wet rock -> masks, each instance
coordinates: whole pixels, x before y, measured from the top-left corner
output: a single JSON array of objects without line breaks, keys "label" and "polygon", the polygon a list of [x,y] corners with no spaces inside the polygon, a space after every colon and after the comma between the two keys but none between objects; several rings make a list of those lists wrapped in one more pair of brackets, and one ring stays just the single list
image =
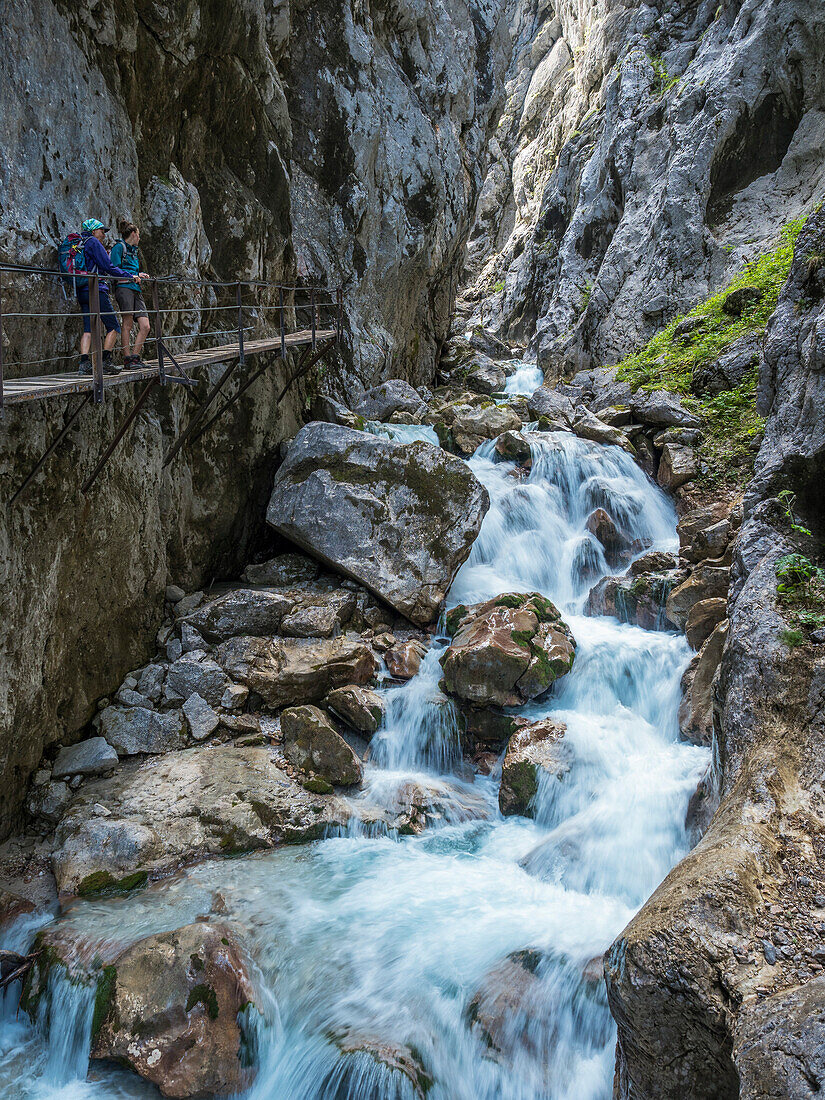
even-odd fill
[{"label": "wet rock", "polygon": [[[358,1073],[361,1067],[355,1063],[360,1059],[383,1068],[392,1078],[403,1078],[417,1100],[425,1100],[433,1085],[433,1079],[425,1069],[420,1053],[403,1044],[385,1040],[379,1037],[348,1029],[333,1036],[333,1041],[346,1060],[354,1063],[351,1069],[346,1067],[342,1073],[336,1068],[329,1084],[337,1087],[339,1095],[342,1088],[348,1097],[365,1095],[363,1089],[374,1082],[374,1072]],[[392,1095],[407,1095],[408,1089],[404,1088],[401,1092],[392,1091]],[[385,1088],[380,1091],[385,1095]]]},{"label": "wet rock", "polygon": [[615,564],[621,556],[629,551],[631,544],[629,539],[621,532],[612,518],[604,508],[597,508],[588,517],[585,523],[586,528],[604,548],[608,561]]},{"label": "wet rock", "polygon": [[514,461],[521,465],[529,465],[532,461],[532,452],[529,440],[522,432],[508,431],[497,438],[495,445],[495,452],[497,456],[509,461]]},{"label": "wet rock", "polygon": [[324,700],[324,705],[349,725],[360,732],[371,734],[377,731],[383,720],[385,711],[384,698],[373,690],[357,685],[348,685],[331,692]]},{"label": "wet rock", "polygon": [[261,564],[247,565],[244,576],[249,583],[260,585],[295,587],[311,583],[317,577],[319,570],[318,563],[312,559],[298,553],[285,553],[277,556]]},{"label": "wet rock", "polygon": [[720,664],[728,630],[728,620],[723,620],[713,630],[684,674],[682,680],[682,697],[679,709],[679,719],[680,735],[683,740],[699,745],[711,745],[713,731],[713,682]]},{"label": "wet rock", "polygon": [[191,737],[196,741],[203,741],[214,733],[220,722],[219,717],[204,699],[196,693],[192,694],[183,705],[182,710],[188,726]]},{"label": "wet rock", "polygon": [[708,598],[693,605],[685,623],[685,634],[688,642],[692,649],[699,650],[704,642],[710,635],[718,624],[727,617],[727,600],[723,598]]},{"label": "wet rock", "polygon": [[717,566],[704,562],[696,566],[688,578],[670,592],[664,609],[669,621],[679,628],[684,629],[691,609],[697,602],[715,597],[726,598],[730,581],[730,568]]},{"label": "wet rock", "polygon": [[355,429],[363,426],[363,420],[345,406],[338,401],[328,396],[320,395],[313,400],[309,412],[309,419],[316,421],[325,421]]},{"label": "wet rock", "polygon": [[679,583],[687,575],[682,571],[668,571],[605,577],[590,590],[585,610],[588,615],[601,615],[614,616],[622,622],[630,623],[649,630],[666,630],[671,628],[666,618],[664,608],[671,588]]},{"label": "wet rock", "polygon": [[712,766],[709,766],[689,800],[685,818],[685,827],[687,831],[691,848],[696,846],[709,827],[714,813],[718,805],[718,795],[714,786]]},{"label": "wet rock", "polygon": [[332,425],[314,423],[301,430],[276,475],[267,515],[269,523],[278,531],[345,574],[359,581],[414,622],[433,622],[456,571],[468,555],[490,503],[486,492],[464,462],[427,443],[402,444]]},{"label": "wet rock", "polygon": [[410,680],[417,674],[428,647],[425,643],[417,639],[412,639],[405,642],[397,643],[391,646],[384,654],[384,658],[388,671],[393,678],[399,680]]},{"label": "wet rock", "polygon": [[244,1057],[243,1022],[254,1007],[257,994],[251,976],[251,968],[234,929],[218,924],[197,923],[149,937],[128,948],[105,967],[98,981],[96,1008],[97,1033],[93,1036],[92,1057],[116,1060],[159,1088],[164,1096],[184,1100],[205,1095],[231,1096],[251,1085],[255,1073]]},{"label": "wet rock", "polygon": [[332,639],[291,639],[242,637],[229,639],[217,648],[215,655],[220,665],[232,678],[260,695],[269,707],[275,709],[285,706],[319,701],[333,689],[350,684],[364,684],[370,681],[376,670],[376,661],[369,648],[358,639],[343,637]]},{"label": "wet rock", "polygon": [[457,450],[464,455],[470,455],[483,443],[508,431],[521,431],[522,421],[512,409],[506,406],[490,405],[485,407],[468,410],[455,417],[452,426],[452,435]]},{"label": "wet rock", "polygon": [[51,773],[56,777],[68,776],[77,774],[86,775],[96,775],[105,774],[118,766],[118,755],[103,735],[89,738],[74,745],[60,748]]},{"label": "wet rock", "polygon": [[361,782],[363,772],[360,761],[323,712],[315,706],[302,706],[284,710],[281,715],[281,726],[284,742],[284,752],[288,761],[310,779],[319,779],[331,786],[353,786]]},{"label": "wet rock", "polygon": [[505,815],[533,816],[532,802],[538,790],[540,772],[560,780],[570,769],[569,755],[562,742],[566,729],[565,724],[548,718],[522,727],[511,737],[502,765],[502,773],[498,799],[501,813]]},{"label": "wet rock", "polygon": [[545,693],[555,680],[571,669],[575,654],[575,641],[554,605],[538,594],[516,595],[505,594],[478,605],[453,608],[448,618],[448,628],[454,640],[441,659],[446,690],[466,702],[478,706],[518,706]]},{"label": "wet rock", "polygon": [[[74,798],[55,835],[54,871],[61,895],[92,894],[102,891],[131,889],[150,879],[205,857],[226,855],[319,838],[330,825],[345,825],[351,811],[336,797],[308,793],[277,765],[274,750],[266,746],[246,747],[230,744],[208,744],[124,764],[111,778],[87,781]],[[98,803],[109,811],[108,818],[91,814],[91,808]]]},{"label": "wet rock", "polygon": [[674,443],[667,443],[663,448],[657,474],[657,481],[660,486],[671,492],[695,478],[698,472],[698,466],[693,448]]},{"label": "wet rock", "polygon": [[353,412],[367,420],[387,422],[394,412],[403,411],[415,414],[424,410],[424,404],[420,395],[408,382],[400,379],[394,379],[380,384],[365,392],[355,403]]},{"label": "wet rock", "polygon": [[263,636],[277,634],[283,620],[295,607],[296,599],[292,596],[281,592],[256,589],[234,589],[203,605],[188,618],[188,622],[212,642],[223,641],[230,637],[245,635]]},{"label": "wet rock", "polygon": [[110,706],[98,714],[95,723],[103,739],[120,755],[153,754],[164,753],[171,750],[183,748],[186,743],[186,735],[181,712],[160,713],[141,707],[127,707]]},{"label": "wet rock", "polygon": [[490,819],[490,803],[470,786],[459,782],[450,782],[436,778],[398,781],[393,778],[386,779],[372,774],[363,811],[364,819],[369,822],[371,805],[378,809],[372,820],[380,821],[402,835],[420,835],[430,826]]},{"label": "wet rock", "polygon": [[506,377],[504,370],[497,364],[487,357],[482,355],[477,355],[475,368],[467,375],[466,384],[469,389],[480,394],[489,395],[502,391],[505,385]]}]

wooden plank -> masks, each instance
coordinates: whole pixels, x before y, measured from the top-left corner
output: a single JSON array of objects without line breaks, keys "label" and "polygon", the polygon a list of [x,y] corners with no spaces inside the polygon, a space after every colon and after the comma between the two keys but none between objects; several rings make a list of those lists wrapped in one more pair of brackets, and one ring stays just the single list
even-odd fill
[{"label": "wooden plank", "polygon": [[[31,378],[6,379],[4,389],[4,403],[8,405],[90,391],[93,387],[93,377],[72,373],[39,376]],[[185,352],[175,355],[182,366],[193,367],[212,365],[225,362],[239,355],[239,345],[235,343],[207,349]],[[145,380],[159,375],[158,360],[148,360],[143,368],[122,371],[119,375],[107,375],[105,381],[106,388]],[[245,355],[281,350],[281,339],[280,335],[243,343]],[[309,329],[286,335],[286,347],[294,347],[311,344],[313,335]],[[323,330],[316,333],[317,340],[334,338],[336,330]]]}]

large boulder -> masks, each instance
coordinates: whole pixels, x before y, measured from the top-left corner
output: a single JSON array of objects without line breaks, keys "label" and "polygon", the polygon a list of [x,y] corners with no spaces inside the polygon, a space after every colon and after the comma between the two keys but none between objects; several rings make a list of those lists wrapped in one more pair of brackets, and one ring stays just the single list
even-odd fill
[{"label": "large boulder", "polygon": [[334,689],[349,684],[365,684],[371,680],[377,667],[372,651],[357,638],[345,636],[333,639],[293,639],[246,637],[230,638],[216,649],[215,658],[231,677],[259,695],[270,708],[317,702]]},{"label": "large boulder", "polygon": [[71,776],[76,774],[87,775],[98,775],[107,773],[118,765],[118,754],[103,736],[88,738],[69,747],[60,748],[52,772],[55,777]]},{"label": "large boulder", "polygon": [[701,600],[726,597],[730,581],[730,568],[703,561],[695,567],[688,578],[670,592],[666,604],[666,614],[671,623],[683,630],[692,607]]},{"label": "large boulder", "polygon": [[499,807],[503,815],[534,816],[533,801],[538,790],[541,773],[559,780],[570,770],[569,752],[564,749],[563,740],[566,729],[565,724],[549,718],[521,727],[511,738],[503,761],[499,795]]},{"label": "large boulder", "polygon": [[643,423],[657,427],[672,427],[699,428],[701,424],[700,418],[684,407],[679,397],[671,392],[664,390],[645,391],[639,390],[630,398],[629,403],[635,418]]},{"label": "large boulder", "polygon": [[393,379],[378,385],[366,391],[357,401],[352,411],[367,420],[388,421],[395,412],[423,413],[427,410],[419,393],[406,381],[399,379]]},{"label": "large boulder", "polygon": [[528,411],[530,416],[536,420],[542,417],[567,425],[572,422],[575,411],[574,404],[570,398],[547,386],[542,386],[533,393],[528,399]]},{"label": "large boulder", "polygon": [[465,702],[478,706],[518,706],[545,693],[558,678],[571,670],[575,654],[575,643],[569,629],[552,603],[534,592],[526,595],[505,594],[481,604],[453,609],[448,618],[448,627],[453,637],[452,643],[441,658],[445,689]]},{"label": "large boulder", "polygon": [[670,442],[664,445],[658,469],[657,480],[659,485],[671,492],[695,478],[699,469],[696,458],[696,453],[692,447]]},{"label": "large boulder", "polygon": [[201,606],[194,612],[186,617],[186,621],[210,641],[219,642],[231,637],[241,635],[254,635],[261,636],[277,634],[282,621],[293,609],[296,602],[295,597],[281,591],[241,588],[229,591]]},{"label": "large boulder", "polygon": [[61,895],[90,895],[103,891],[126,890],[201,858],[269,848],[281,843],[311,840],[323,835],[330,825],[345,825],[351,813],[338,798],[307,792],[278,765],[273,748],[205,745],[121,765],[113,777],[85,782],[55,832],[54,872]]},{"label": "large boulder", "polygon": [[469,554],[490,502],[486,491],[463,462],[431,444],[420,442],[408,445],[329,424],[312,423],[299,432],[276,476],[266,518],[274,529],[342,573],[362,583],[410,619],[423,625],[436,621],[443,600],[457,570]]},{"label": "large boulder", "polygon": [[251,1085],[254,1074],[247,1052],[242,1023],[254,1008],[256,995],[249,964],[232,928],[197,922],[174,931],[151,936],[130,947],[111,964],[96,1003],[96,1016],[104,1013],[102,1025],[93,1040],[92,1056],[121,1062],[158,1087],[163,1096],[184,1100],[201,1096],[232,1096]]},{"label": "large boulder", "polygon": [[321,781],[312,789],[325,790],[328,794],[334,785],[351,786],[359,784],[363,775],[361,763],[352,749],[337,731],[323,711],[313,705],[285,709],[281,715],[281,727],[283,735],[285,756],[307,779]]},{"label": "large boulder", "polygon": [[473,369],[467,374],[466,385],[470,390],[483,395],[489,395],[502,391],[506,381],[506,374],[501,366],[483,354],[478,354]]}]

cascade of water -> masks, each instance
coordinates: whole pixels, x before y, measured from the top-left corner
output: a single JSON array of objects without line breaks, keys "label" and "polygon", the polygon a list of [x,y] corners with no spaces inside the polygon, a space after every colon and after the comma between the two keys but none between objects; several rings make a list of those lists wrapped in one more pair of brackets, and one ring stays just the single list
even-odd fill
[{"label": "cascade of water", "polygon": [[[472,602],[510,591],[540,590],[561,608],[579,644],[575,666],[553,694],[522,709],[530,719],[550,714],[567,725],[568,774],[541,776],[531,819],[498,815],[495,778],[477,778],[473,812],[450,812],[448,791],[469,790],[455,775],[461,764],[457,711],[438,689],[444,641],[435,641],[413,681],[386,691],[387,721],[371,742],[365,797],[374,797],[383,785],[428,782],[448,807],[422,836],[343,834],[307,846],[235,860],[231,866],[207,864],[121,903],[101,901],[76,907],[70,919],[101,938],[123,930],[124,914],[143,935],[189,922],[208,909],[213,891],[219,888],[229,918],[243,926],[278,1009],[256,1037],[261,1067],[248,1100],[414,1100],[418,1067],[432,1083],[427,1100],[606,1100],[611,1090],[614,1032],[599,971],[604,950],[685,849],[684,816],[688,798],[707,762],[707,751],[679,743],[676,719],[680,676],[690,656],[683,638],[581,615],[588,588],[613,569],[586,523],[594,508],[605,508],[629,539],[629,553],[675,548],[675,517],[670,503],[624,452],[561,435],[532,435],[533,465],[526,477],[511,464],[494,462],[492,444],[480,448],[470,465],[489,490],[492,504],[472,553],[454,581],[450,603]],[[141,1096],[141,1086],[103,1071],[95,1085],[94,1100]],[[52,1007],[51,1057],[82,1072],[74,1039],[59,1050]],[[12,1078],[0,1060],[0,1090]],[[82,1019],[67,1003],[62,1019]]]},{"label": "cascade of water", "polygon": [[509,396],[529,396],[543,384],[543,373],[536,363],[513,361],[519,363],[515,370],[506,380],[504,392]]}]

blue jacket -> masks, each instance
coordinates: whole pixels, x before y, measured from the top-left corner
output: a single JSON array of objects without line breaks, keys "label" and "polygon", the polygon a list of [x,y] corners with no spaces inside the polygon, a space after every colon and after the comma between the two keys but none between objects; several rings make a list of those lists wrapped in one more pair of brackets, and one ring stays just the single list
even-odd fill
[{"label": "blue jacket", "polygon": [[[111,263],[122,268],[131,274],[138,275],[140,268],[137,245],[130,245],[120,239],[113,245],[110,256]],[[117,284],[121,286],[125,286],[136,291],[140,291],[140,285],[137,280],[133,282]]]},{"label": "blue jacket", "polygon": [[130,273],[122,268],[112,264],[108,252],[99,240],[91,234],[83,233],[83,246],[85,271],[92,274],[110,275],[124,277],[128,277]]}]

